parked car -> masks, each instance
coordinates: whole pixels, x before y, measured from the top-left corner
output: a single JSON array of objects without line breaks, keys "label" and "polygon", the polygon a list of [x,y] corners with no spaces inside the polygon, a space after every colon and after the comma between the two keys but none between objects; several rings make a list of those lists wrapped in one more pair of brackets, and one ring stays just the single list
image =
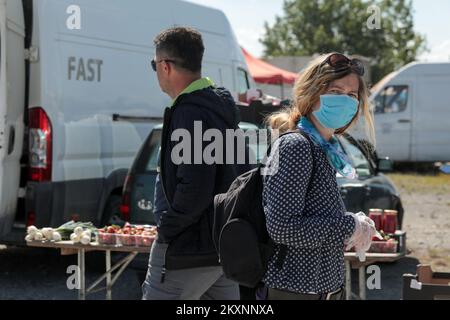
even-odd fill
[{"label": "parked car", "polygon": [[[399,194],[393,183],[383,172],[391,171],[394,163],[388,159],[378,159],[375,153],[349,135],[346,135],[338,138],[346,153],[352,161],[358,174],[358,180],[350,180],[338,175],[337,179],[345,205],[347,210],[353,212],[363,212],[368,213],[370,208],[393,209],[399,211],[399,224],[402,224],[404,211]],[[153,207],[154,189],[157,172],[157,157],[160,145],[162,125],[154,128],[139,152],[129,172],[124,189],[122,201],[122,214],[116,217],[117,223],[123,223],[124,219],[136,223],[154,224]],[[257,156],[258,162],[263,159],[267,150],[267,143],[250,144],[251,149]],[[244,130],[261,130],[261,128],[251,123],[241,123],[240,127]]]},{"label": "parked car", "polygon": [[[120,208],[120,212],[116,212],[111,218],[111,221],[116,224],[121,225],[127,221],[137,224],[143,224],[156,225],[155,216],[153,215],[155,183],[157,175],[158,159],[158,155],[161,145],[162,125],[160,124],[153,129],[139,151],[127,175],[122,195],[122,204]],[[139,278],[140,283],[144,281],[148,263],[148,255],[139,255],[131,264],[132,267],[140,271]],[[248,143],[249,149],[254,153],[256,161],[261,161],[267,152],[267,144],[258,142],[254,143]],[[244,132],[251,130],[259,131],[259,127],[253,124],[245,122],[241,122],[239,126]]]},{"label": "parked car", "polygon": [[[337,180],[340,186],[342,197],[348,211],[357,212],[361,211],[368,213],[369,208],[396,209],[399,213],[399,224],[401,225],[403,218],[403,207],[398,193],[392,181],[382,173],[392,170],[393,162],[388,159],[379,159],[373,149],[348,135],[338,138],[345,151],[352,161],[358,173],[358,180],[350,180],[338,175]],[[153,207],[156,175],[157,177],[158,158],[161,142],[162,125],[158,125],[152,131],[141,148],[128,174],[124,188],[122,199],[121,213],[113,217],[115,223],[122,224],[126,220],[134,223],[155,225],[155,218],[153,214]],[[138,273],[139,281],[144,281],[148,263],[148,255],[140,255],[131,265]],[[248,145],[259,161],[263,160],[267,152],[266,140],[262,139]],[[254,300],[255,293],[253,289],[240,286],[241,300]],[[241,122],[240,127],[243,131],[252,130],[257,131],[263,129],[251,123]]]},{"label": "parked car", "polygon": [[[153,130],[143,145],[138,153],[126,179],[122,197],[121,214],[113,217],[112,220],[118,224],[122,224],[126,220],[133,223],[146,224],[155,224],[155,220],[153,214],[153,209],[155,182],[157,174],[158,156],[161,144],[162,125],[158,125]],[[258,163],[263,159],[267,151],[267,143],[251,142],[248,145],[255,158]],[[245,132],[253,130],[258,134],[259,127],[253,124],[245,122],[240,122],[239,127]]]},{"label": "parked car", "polygon": [[386,210],[397,210],[399,227],[403,224],[404,210],[399,192],[392,181],[384,174],[393,170],[393,161],[388,158],[379,158],[373,147],[363,140],[356,140],[350,134],[346,134],[338,138],[347,155],[351,159],[359,177],[355,180],[351,180],[338,175],[337,180],[341,190],[341,194],[348,212],[357,212],[361,211],[368,214],[370,209],[375,208]]}]

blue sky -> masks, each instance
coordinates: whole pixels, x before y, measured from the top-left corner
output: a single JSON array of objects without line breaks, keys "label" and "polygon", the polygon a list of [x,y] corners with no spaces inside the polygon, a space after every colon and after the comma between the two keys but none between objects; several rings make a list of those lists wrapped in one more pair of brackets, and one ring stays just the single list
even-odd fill
[{"label": "blue sky", "polygon": [[[282,15],[282,0],[190,0],[188,1],[220,9],[225,12],[235,31],[239,41],[242,46],[246,47],[249,52],[257,56],[261,56],[263,49],[258,40],[263,33],[263,26],[265,21],[273,24],[276,15]],[[420,57],[420,60],[435,61],[450,61],[450,0],[413,0],[415,24],[415,30],[420,33],[426,36],[429,52]]]}]

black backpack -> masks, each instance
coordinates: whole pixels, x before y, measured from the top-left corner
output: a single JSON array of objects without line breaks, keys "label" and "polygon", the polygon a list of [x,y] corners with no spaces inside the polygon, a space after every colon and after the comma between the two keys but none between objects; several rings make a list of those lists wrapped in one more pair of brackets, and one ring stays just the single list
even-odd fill
[{"label": "black backpack", "polygon": [[[260,164],[257,168],[238,177],[231,185],[227,193],[217,195],[214,200],[214,215],[213,238],[225,276],[229,279],[249,288],[256,288],[266,273],[268,264],[275,251],[275,244],[268,234],[262,200],[263,186],[263,178],[262,171],[265,164]],[[276,263],[277,267],[281,270],[287,253],[287,247],[282,244]],[[300,130],[284,134],[300,133],[309,141],[312,150],[312,142],[309,136]],[[313,155],[313,176],[315,168]],[[270,147],[267,154],[270,155]]]}]

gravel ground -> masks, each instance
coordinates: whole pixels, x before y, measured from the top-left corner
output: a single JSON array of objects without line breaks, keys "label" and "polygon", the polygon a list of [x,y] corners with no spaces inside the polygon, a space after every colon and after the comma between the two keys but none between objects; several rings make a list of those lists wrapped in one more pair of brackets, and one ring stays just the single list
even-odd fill
[{"label": "gravel ground", "polygon": [[[41,300],[73,300],[78,298],[77,291],[69,290],[66,284],[67,280],[70,275],[66,273],[68,267],[77,263],[77,256],[61,256],[58,250],[33,248],[3,247],[3,251],[0,247],[0,299]],[[139,276],[144,276],[135,270],[128,268],[123,274],[120,279],[116,284],[113,291],[113,298],[121,300],[139,300],[141,296]],[[86,253],[86,266],[87,270],[86,279],[86,285],[92,284],[102,273],[101,271],[104,266],[103,257],[96,253]],[[105,292],[100,292],[88,297],[91,300],[105,299]]]},{"label": "gravel ground", "polygon": [[450,272],[450,175],[439,174],[435,175],[396,174],[388,176],[394,181],[401,194],[401,198],[405,209],[404,229],[407,233],[407,245],[410,252],[410,256],[415,258],[424,264],[431,264],[434,271]]}]

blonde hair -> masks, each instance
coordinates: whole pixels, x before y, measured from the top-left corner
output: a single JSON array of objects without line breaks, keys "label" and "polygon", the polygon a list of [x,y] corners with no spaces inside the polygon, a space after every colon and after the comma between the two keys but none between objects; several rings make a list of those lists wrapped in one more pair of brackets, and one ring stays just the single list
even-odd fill
[{"label": "blonde hair", "polygon": [[[319,57],[313,60],[300,74],[294,86],[292,105],[281,111],[271,115],[266,119],[266,123],[273,129],[277,129],[281,133],[294,130],[301,118],[306,116],[312,112],[314,107],[320,100],[320,96],[326,93],[330,84],[334,81],[343,78],[352,72],[350,71],[336,72],[330,65],[322,63],[332,54],[328,54]],[[359,80],[359,91],[358,93],[360,102],[357,113],[350,123],[346,127],[338,129],[335,133],[339,135],[343,134],[355,124],[358,122],[360,116],[363,115],[365,119],[365,127],[367,136],[371,143],[375,145],[375,135],[373,114],[370,109],[369,98],[369,91],[365,82],[361,76],[357,75]]]}]

